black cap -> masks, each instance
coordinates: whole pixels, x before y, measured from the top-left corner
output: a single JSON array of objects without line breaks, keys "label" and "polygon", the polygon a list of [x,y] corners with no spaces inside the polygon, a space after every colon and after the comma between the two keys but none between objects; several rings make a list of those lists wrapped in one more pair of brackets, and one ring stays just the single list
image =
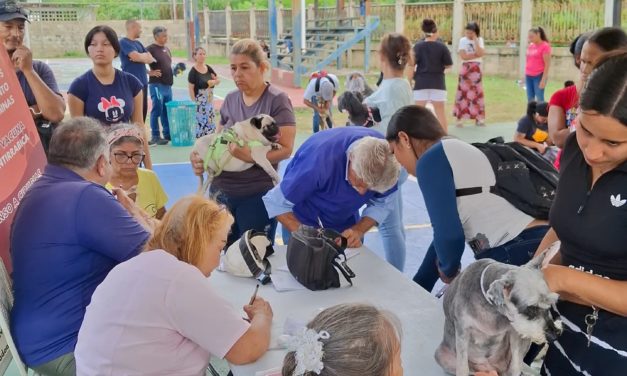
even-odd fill
[{"label": "black cap", "polygon": [[548,112],[549,104],[544,102],[540,103],[539,102],[536,106],[536,113],[541,116],[543,117],[547,117],[548,116]]},{"label": "black cap", "polygon": [[4,22],[16,19],[22,19],[28,21],[29,12],[25,9],[18,5],[15,0],[0,0],[0,22]]}]

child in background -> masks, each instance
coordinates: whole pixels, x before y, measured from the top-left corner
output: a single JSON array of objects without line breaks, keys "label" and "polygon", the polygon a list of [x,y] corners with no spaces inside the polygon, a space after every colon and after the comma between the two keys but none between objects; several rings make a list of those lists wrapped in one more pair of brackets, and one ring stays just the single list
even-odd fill
[{"label": "child in background", "polygon": [[553,146],[549,137],[547,120],[548,116],[548,103],[539,103],[535,101],[530,101],[527,107],[527,114],[520,119],[514,137],[514,141],[535,150],[546,159],[553,163],[555,159],[558,149]]}]

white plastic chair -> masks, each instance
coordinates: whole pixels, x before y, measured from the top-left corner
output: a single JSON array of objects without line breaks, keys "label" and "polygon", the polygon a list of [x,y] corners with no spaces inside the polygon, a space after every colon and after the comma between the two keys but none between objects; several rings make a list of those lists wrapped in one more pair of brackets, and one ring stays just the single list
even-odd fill
[{"label": "white plastic chair", "polygon": [[18,369],[20,376],[28,376],[28,369],[20,358],[10,332],[9,317],[14,301],[11,283],[6,269],[3,262],[0,262],[0,375],[4,375],[12,360]]}]

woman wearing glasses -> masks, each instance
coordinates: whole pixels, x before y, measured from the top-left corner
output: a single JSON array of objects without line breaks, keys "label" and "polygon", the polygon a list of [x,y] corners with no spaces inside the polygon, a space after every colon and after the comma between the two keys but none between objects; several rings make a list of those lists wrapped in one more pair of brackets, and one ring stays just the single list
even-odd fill
[{"label": "woman wearing glasses", "polygon": [[150,217],[161,219],[166,212],[165,205],[169,200],[156,174],[153,171],[138,167],[145,157],[144,151],[144,139],[137,126],[130,124],[123,124],[112,127],[108,137],[108,141],[110,148],[110,162],[113,170],[107,189],[122,188]]}]

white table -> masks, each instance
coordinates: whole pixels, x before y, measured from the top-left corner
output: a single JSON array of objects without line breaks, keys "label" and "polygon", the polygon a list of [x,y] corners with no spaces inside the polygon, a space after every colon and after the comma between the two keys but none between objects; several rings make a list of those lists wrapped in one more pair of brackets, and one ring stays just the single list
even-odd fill
[{"label": "white table", "polygon": [[[444,317],[441,305],[436,299],[365,247],[361,247],[359,254],[349,260],[348,264],[356,275],[352,287],[345,287],[320,291],[299,290],[278,293],[271,284],[260,287],[258,295],[271,303],[274,314],[272,330],[271,350],[255,363],[244,366],[232,366],[232,371],[235,376],[255,376],[256,372],[281,366],[286,351],[278,348],[277,340],[283,332],[283,326],[287,317],[307,324],[321,309],[345,302],[368,303],[395,313],[402,323],[402,358],[405,375],[438,376],[446,375],[434,360],[434,353],[442,338]],[[223,272],[215,271],[210,278],[212,286],[218,291],[235,307],[241,307],[248,303],[257,282],[251,278],[238,278]],[[285,246],[275,246],[276,254],[270,258],[273,269],[285,265]],[[347,285],[346,281],[340,276],[342,283]]]}]

